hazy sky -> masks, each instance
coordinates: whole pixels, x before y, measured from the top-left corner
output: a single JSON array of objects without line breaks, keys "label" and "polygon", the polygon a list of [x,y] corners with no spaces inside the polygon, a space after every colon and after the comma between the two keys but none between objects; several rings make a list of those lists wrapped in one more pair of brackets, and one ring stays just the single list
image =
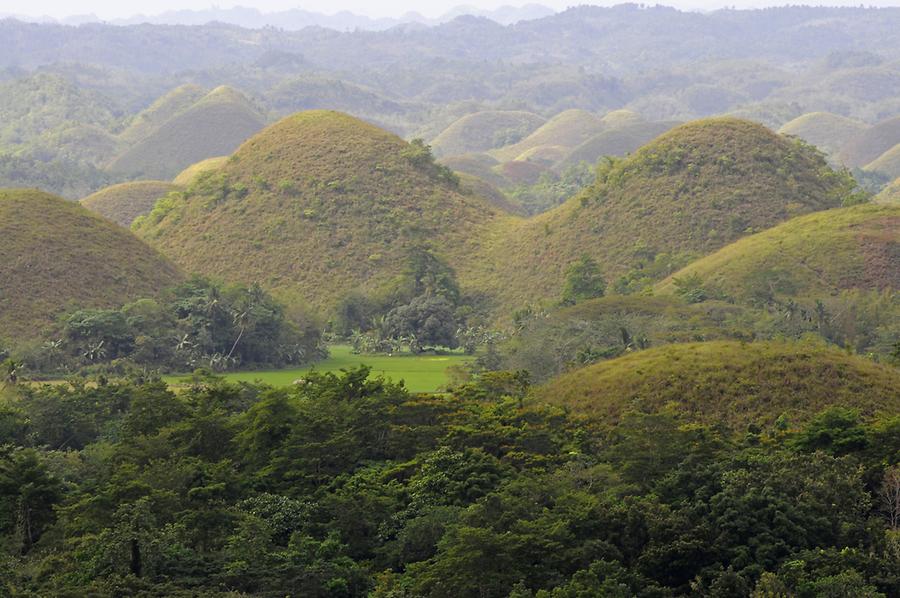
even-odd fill
[{"label": "hazy sky", "polygon": [[[0,13],[12,13],[33,16],[47,15],[57,17],[92,13],[106,19],[126,17],[139,13],[154,14],[174,9],[203,9],[215,5],[222,8],[228,8],[236,5],[253,7],[263,11],[272,11],[297,8],[329,13],[346,10],[371,16],[399,16],[405,12],[414,10],[428,16],[437,16],[460,4],[469,4],[490,9],[506,4],[520,5],[525,4],[530,0],[425,0],[245,0],[241,2],[195,0],[0,0]],[[723,6],[756,7],[778,4],[799,3],[791,0],[645,0],[649,5],[658,3],[692,9],[702,8],[709,9],[719,8]],[[593,1],[589,0],[533,0],[538,3],[561,10],[569,5],[586,4],[612,5],[626,0]],[[807,0],[802,4],[859,5],[860,1],[844,0]],[[900,6],[900,0],[870,0],[862,3],[877,6]]]}]

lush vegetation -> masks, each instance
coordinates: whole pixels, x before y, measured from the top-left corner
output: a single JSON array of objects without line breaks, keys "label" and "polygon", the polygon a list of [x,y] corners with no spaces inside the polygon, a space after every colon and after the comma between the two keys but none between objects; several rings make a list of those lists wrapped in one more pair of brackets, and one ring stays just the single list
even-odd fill
[{"label": "lush vegetation", "polygon": [[13,354],[13,362],[41,375],[61,376],[84,371],[99,371],[108,374],[119,374],[133,370],[190,371],[201,368],[214,371],[259,367],[282,367],[315,361],[324,355],[319,326],[295,311],[288,318],[283,307],[257,285],[248,287],[228,286],[196,278],[155,294],[155,298],[142,298],[119,307],[107,309],[80,309],[60,317],[56,329],[45,334],[45,340]]},{"label": "lush vegetation", "polygon": [[528,381],[512,373],[486,376],[446,397],[414,396],[359,369],[340,374],[308,374],[303,383],[284,389],[202,380],[176,396],[160,382],[143,381],[8,388],[0,419],[0,439],[7,447],[0,456],[0,531],[4,548],[0,582],[8,593],[63,596],[209,596],[230,595],[521,597],[709,595],[888,596],[897,591],[897,482],[897,417],[874,418],[848,407],[830,407],[801,424],[785,418],[729,435],[712,425],[693,424],[670,411],[621,414],[619,425],[586,425],[555,408],[522,399]]}]

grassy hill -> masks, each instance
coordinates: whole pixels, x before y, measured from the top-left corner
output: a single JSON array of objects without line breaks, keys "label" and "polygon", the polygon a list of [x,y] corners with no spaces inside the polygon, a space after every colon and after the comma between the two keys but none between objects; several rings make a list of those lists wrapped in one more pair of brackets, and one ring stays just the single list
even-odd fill
[{"label": "grassy hill", "polygon": [[186,110],[206,96],[209,91],[195,84],[185,84],[174,89],[158,99],[150,106],[134,117],[128,125],[119,135],[119,139],[125,144],[129,145],[137,143],[152,135],[157,129]]},{"label": "grassy hill", "polygon": [[489,152],[501,162],[507,162],[515,159],[532,148],[543,146],[560,146],[572,148],[576,147],[606,127],[600,118],[594,114],[585,110],[571,109],[558,114],[525,138],[518,142]]},{"label": "grassy hill", "polygon": [[467,115],[454,122],[430,142],[436,157],[454,156],[483,152],[519,141],[533,132],[547,121],[544,118],[526,111],[483,111]]},{"label": "grassy hill", "polygon": [[171,179],[188,166],[207,158],[229,154],[245,140],[262,128],[265,122],[263,116],[236,90],[224,86],[216,89],[172,118],[166,120],[145,138],[131,146],[108,165],[109,171],[141,176],[150,179]]},{"label": "grassy hill", "polygon": [[303,302],[326,310],[352,289],[377,289],[402,270],[410,244],[427,243],[465,273],[461,256],[474,255],[494,222],[509,217],[483,199],[462,193],[423,152],[393,134],[338,112],[310,111],[283,119],[246,142],[222,168],[199,178],[182,196],[172,195],[135,226],[137,233],[186,269],[238,281],[258,281],[290,302]]},{"label": "grassy hill", "polygon": [[779,129],[778,133],[798,137],[814,145],[830,156],[835,154],[869,127],[866,123],[853,119],[827,112],[814,112],[804,114],[786,123]]},{"label": "grassy hill", "polygon": [[900,116],[879,122],[855,136],[843,147],[837,155],[837,161],[849,167],[862,167],[876,160],[887,151],[900,143]]},{"label": "grassy hill", "polygon": [[900,178],[891,183],[875,197],[873,201],[879,204],[900,204]]},{"label": "grassy hill", "polygon": [[858,409],[865,416],[900,412],[900,370],[819,345],[775,342],[749,343],[719,341],[704,343],[677,344],[640,351],[566,374],[539,388],[537,399],[566,407],[599,422],[613,424],[627,411],[652,412],[671,410],[689,421],[723,425],[737,433],[745,432],[750,423],[770,428],[782,414],[793,427],[803,423],[825,408],[836,406]]},{"label": "grassy hill", "polygon": [[90,212],[80,205],[42,192],[30,190],[2,190],[0,194],[0,292],[0,338],[19,343],[36,337],[63,310],[79,307],[112,307],[132,299],[155,294],[162,288],[176,282],[181,276],[177,268],[126,230]]},{"label": "grassy hill", "polygon": [[81,200],[81,204],[89,210],[125,227],[129,227],[136,218],[150,212],[158,199],[179,187],[171,183],[163,181],[136,181],[111,186],[101,190]]},{"label": "grassy hill", "polygon": [[617,128],[641,122],[645,119],[638,113],[632,110],[624,109],[609,111],[600,119],[606,127],[613,128]]},{"label": "grassy hill", "polygon": [[741,239],[691,264],[660,284],[657,289],[661,292],[674,292],[676,278],[699,277],[705,286],[720,290],[732,298],[744,301],[762,301],[792,297],[818,298],[828,296],[842,289],[900,289],[900,206],[867,205],[824,211],[795,218],[763,232]]},{"label": "grassy hill", "polygon": [[510,312],[529,301],[560,298],[566,268],[585,253],[596,258],[609,281],[642,267],[663,253],[675,264],[680,257],[705,255],[755,231],[762,230],[797,215],[839,206],[847,189],[847,179],[831,170],[820,155],[755,123],[729,118],[699,120],[673,129],[628,157],[617,161],[602,171],[594,185],[558,208],[529,220],[507,223],[507,229],[497,233],[502,240],[486,246],[487,255],[476,256],[472,261],[485,264],[479,284],[499,298]]},{"label": "grassy hill", "polygon": [[557,165],[557,170],[561,170],[584,161],[594,165],[602,158],[606,156],[614,156],[619,157],[632,153],[647,143],[681,123],[673,121],[664,122],[640,122],[624,124],[614,129],[606,130],[599,133],[569,152]]},{"label": "grassy hill", "polygon": [[223,166],[228,161],[228,156],[220,156],[206,159],[189,166],[176,176],[172,181],[175,185],[187,187],[196,181],[198,177],[205,173],[217,170]]},{"label": "grassy hill", "polygon": [[865,166],[864,170],[872,172],[876,172],[884,175],[893,180],[900,177],[900,143],[898,143],[874,161]]}]

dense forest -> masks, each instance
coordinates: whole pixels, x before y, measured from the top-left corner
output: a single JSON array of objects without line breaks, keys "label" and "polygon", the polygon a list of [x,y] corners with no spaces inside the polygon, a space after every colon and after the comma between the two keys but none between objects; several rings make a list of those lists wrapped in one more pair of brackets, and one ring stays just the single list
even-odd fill
[{"label": "dense forest", "polygon": [[2,431],[10,445],[0,457],[1,529],[7,549],[0,580],[17,595],[88,595],[193,596],[217,595],[300,596],[740,596],[887,596],[898,590],[898,500],[900,437],[897,394],[893,394],[894,417],[864,417],[855,409],[834,407],[798,420],[750,421],[743,430],[691,423],[670,410],[626,414],[616,426],[582,421],[560,408],[523,404],[529,381],[519,374],[489,374],[444,396],[412,396],[399,386],[371,377],[365,368],[339,375],[311,375],[290,389],[232,385],[205,377],[177,396],[153,379],[29,389],[2,411]]},{"label": "dense forest", "polygon": [[87,15],[49,24],[0,19],[0,597],[173,597],[576,598],[599,597],[896,598],[900,589],[900,9],[796,7],[688,12],[662,6],[575,7],[559,12],[531,5],[496,10],[462,9],[432,21],[411,13],[400,20],[217,8],[105,23]]}]

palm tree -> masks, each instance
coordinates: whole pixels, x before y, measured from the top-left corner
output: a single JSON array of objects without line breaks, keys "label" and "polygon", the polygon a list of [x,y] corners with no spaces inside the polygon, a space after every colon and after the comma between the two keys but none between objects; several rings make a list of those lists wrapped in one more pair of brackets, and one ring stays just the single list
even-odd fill
[{"label": "palm tree", "polygon": [[17,384],[19,378],[19,374],[23,367],[23,364],[13,359],[6,359],[0,366],[0,373],[3,377],[3,389],[7,386],[13,386]]}]

